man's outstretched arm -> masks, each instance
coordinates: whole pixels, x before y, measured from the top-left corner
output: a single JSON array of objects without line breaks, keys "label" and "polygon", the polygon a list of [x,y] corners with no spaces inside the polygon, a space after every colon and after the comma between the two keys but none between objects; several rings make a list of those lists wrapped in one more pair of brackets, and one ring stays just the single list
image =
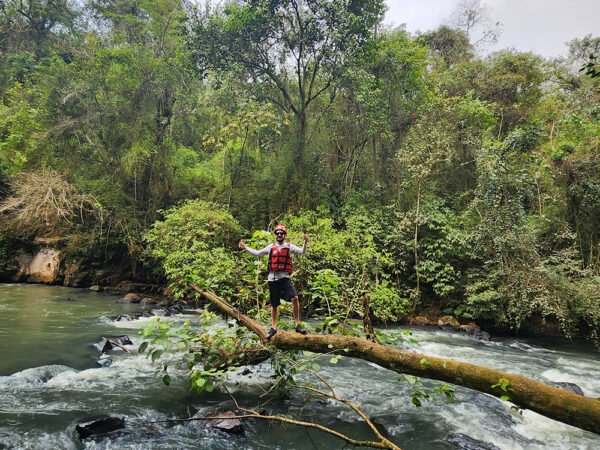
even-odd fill
[{"label": "man's outstretched arm", "polygon": [[305,232],[303,239],[303,246],[300,248],[293,244],[290,244],[290,250],[292,253],[301,254],[305,254],[307,249],[308,236]]},{"label": "man's outstretched arm", "polygon": [[260,250],[256,250],[251,248],[247,246],[246,245],[242,239],[239,244],[239,248],[244,250],[252,255],[256,257],[260,257],[269,254],[270,250],[271,250],[272,244],[267,245],[266,247]]}]

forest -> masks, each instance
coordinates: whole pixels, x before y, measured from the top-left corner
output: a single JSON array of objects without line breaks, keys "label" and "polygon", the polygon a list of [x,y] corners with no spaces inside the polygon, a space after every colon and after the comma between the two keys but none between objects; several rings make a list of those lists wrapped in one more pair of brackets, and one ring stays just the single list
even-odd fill
[{"label": "forest", "polygon": [[210,4],[179,0],[0,1],[0,266],[18,247],[41,237],[59,237],[64,254],[109,262],[117,255],[132,262],[140,277],[171,285],[174,295],[185,298],[191,282],[213,291],[243,311],[260,311],[267,301],[266,265],[236,248],[240,238],[256,249],[272,241],[271,229],[278,223],[287,224],[290,241],[300,244],[305,230],[310,237],[308,253],[296,260],[295,282],[302,294],[304,315],[371,319],[376,323],[396,323],[416,315],[451,315],[463,324],[471,321],[511,333],[551,333],[598,342],[600,327],[600,83],[595,57],[600,54],[600,38],[590,35],[570,41],[564,57],[551,59],[510,49],[486,54],[471,33],[474,17],[461,22],[418,33],[384,26],[385,1],[299,0],[246,0]]},{"label": "forest", "polygon": [[[0,448],[33,441],[29,448],[106,448],[135,445],[151,448],[250,448],[258,434],[261,448],[334,448],[338,445],[397,449],[400,438],[409,448],[500,448],[488,441],[510,448],[591,448],[600,433],[596,359],[600,335],[600,36],[573,36],[561,57],[550,58],[514,49],[489,51],[502,30],[481,0],[460,0],[451,21],[434,29],[410,33],[405,26],[385,25],[385,0],[0,0],[0,281],[16,282],[16,261],[41,249],[59,257],[63,285],[90,289],[2,284],[0,334],[8,336],[0,378],[0,417],[13,428],[0,428]],[[259,250],[272,242],[276,225],[286,225],[288,241],[299,246],[307,239],[307,253],[294,257],[294,283],[301,297],[302,334],[290,324],[290,303],[284,300],[278,334],[268,336],[269,300],[266,262],[243,251],[244,244]],[[157,310],[111,298],[110,289],[121,282],[159,288],[168,300]],[[97,442],[80,432],[84,412],[101,410],[120,418],[104,416],[128,431]],[[268,424],[248,426],[247,436],[233,438],[198,431],[183,422],[237,418]],[[497,342],[456,337],[459,329],[491,332]],[[537,335],[558,339],[552,349],[516,340]],[[277,422],[316,430],[319,447],[307,433],[272,426]],[[259,396],[249,380],[254,375],[269,386]],[[138,337],[111,336],[116,330],[139,329]],[[227,377],[248,388],[234,397]],[[78,270],[102,275],[73,282]],[[184,308],[195,308],[193,318],[180,321]],[[410,412],[427,402],[433,406],[423,414]],[[414,328],[422,344],[403,326],[442,326]],[[334,403],[359,418],[347,420]],[[216,405],[221,409],[210,417],[205,408]]]}]

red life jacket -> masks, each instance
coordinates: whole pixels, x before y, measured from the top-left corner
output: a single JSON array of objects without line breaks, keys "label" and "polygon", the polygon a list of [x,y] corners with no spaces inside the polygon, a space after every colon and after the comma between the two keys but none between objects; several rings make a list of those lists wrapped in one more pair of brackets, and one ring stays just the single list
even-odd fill
[{"label": "red life jacket", "polygon": [[278,248],[274,243],[269,253],[269,261],[268,270],[271,272],[286,272],[291,275],[293,271],[292,264],[290,249],[289,245],[282,248]]}]

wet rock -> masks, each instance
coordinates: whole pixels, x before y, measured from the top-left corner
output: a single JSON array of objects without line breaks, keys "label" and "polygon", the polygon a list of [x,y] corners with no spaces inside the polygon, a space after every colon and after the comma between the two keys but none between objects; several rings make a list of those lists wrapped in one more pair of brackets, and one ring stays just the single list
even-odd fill
[{"label": "wet rock", "polygon": [[509,408],[507,408],[506,404],[499,399],[491,395],[479,392],[473,392],[470,402],[477,406],[479,408],[486,411],[487,414],[495,417],[500,426],[504,428],[509,429],[515,424],[515,420]]},{"label": "wet rock", "polygon": [[134,303],[139,303],[142,301],[143,297],[142,295],[135,293],[128,293],[120,300],[124,303],[131,303],[136,304]]},{"label": "wet rock", "polygon": [[121,292],[135,292],[146,293],[157,292],[162,289],[162,286],[150,284],[133,282],[131,281],[120,281],[115,288],[116,291]]},{"label": "wet rock", "polygon": [[110,358],[103,358],[98,360],[97,359],[97,364],[102,367],[109,367],[111,364],[112,366],[113,360]]},{"label": "wet rock", "polygon": [[382,420],[376,417],[370,417],[370,419],[372,423],[375,427],[381,434],[384,438],[392,440],[394,438],[393,437],[384,424]]},{"label": "wet rock", "polygon": [[3,278],[8,278],[8,281],[23,281],[37,283],[57,283],[62,282],[62,274],[60,268],[63,258],[59,250],[52,245],[56,243],[40,241],[34,243],[36,248],[33,251],[21,249],[16,250],[13,256],[10,257],[5,268],[6,272]]},{"label": "wet rock", "polygon": [[431,325],[430,321],[427,317],[423,316],[416,316],[410,320],[410,324],[413,325],[422,326]]},{"label": "wet rock", "polygon": [[438,324],[437,322],[438,327],[445,329],[450,328],[455,330],[459,330],[460,324],[457,319],[451,316],[443,316],[438,319]]},{"label": "wet rock", "polygon": [[477,440],[467,435],[460,433],[452,433],[447,436],[446,441],[456,446],[457,449],[464,450],[501,450],[500,448],[493,444]]},{"label": "wet rock", "polygon": [[57,283],[60,273],[60,265],[62,257],[58,249],[50,247],[42,247],[34,255],[29,265],[27,281],[29,282],[42,283]]},{"label": "wet rock", "polygon": [[163,317],[167,317],[171,315],[171,313],[169,310],[161,309],[153,309],[151,313],[155,316]]},{"label": "wet rock", "polygon": [[119,348],[112,343],[120,344],[122,346],[129,345],[133,344],[128,336],[124,335],[125,336],[111,337],[108,338],[104,337],[98,342],[92,345],[101,353],[106,353],[116,347]]},{"label": "wet rock", "polygon": [[25,279],[29,272],[29,267],[33,259],[33,255],[28,252],[19,249],[16,253],[14,262],[13,275],[10,281],[14,281],[15,282],[25,280]]},{"label": "wet rock", "polygon": [[464,331],[471,337],[475,339],[486,341],[490,341],[491,337],[489,333],[480,329],[481,328],[472,322],[471,323],[464,325],[459,326],[460,331]]},{"label": "wet rock", "polygon": [[473,334],[477,333],[481,331],[480,327],[476,325],[477,324],[471,322],[471,323],[463,325],[460,325],[459,329],[465,332],[470,335]]},{"label": "wet rock", "polygon": [[22,370],[24,371],[17,372],[11,375],[12,377],[31,383],[45,383],[59,375],[66,372],[75,372],[75,370],[67,366],[61,365],[49,365],[47,366],[43,366]]},{"label": "wet rock", "polygon": [[154,305],[158,304],[160,300],[158,298],[148,297],[143,297],[140,303],[143,305]]},{"label": "wet rock", "polygon": [[77,424],[75,429],[81,439],[84,439],[93,435],[103,434],[118,430],[125,427],[125,419],[107,416],[103,415],[86,419]]},{"label": "wet rock", "polygon": [[127,335],[123,335],[121,336],[110,338],[113,341],[119,344],[124,346],[127,345],[133,345],[133,343]]},{"label": "wet rock", "polygon": [[173,305],[172,305],[168,308],[170,312],[175,313],[180,313],[184,310],[184,306],[181,304],[175,304]]},{"label": "wet rock", "polygon": [[74,259],[69,259],[65,261],[64,280],[63,282],[65,286],[80,287],[87,285],[89,281],[91,275],[87,266],[86,262],[84,258],[76,258]]},{"label": "wet rock", "polygon": [[112,345],[107,338],[102,338],[100,341],[92,345],[101,353],[105,353],[111,350],[113,346]]},{"label": "wet rock", "polygon": [[205,416],[207,418],[215,417],[215,419],[207,420],[205,424],[205,428],[212,428],[216,429],[232,434],[242,434],[244,430],[241,421],[234,417],[237,415],[232,411],[229,410],[225,411],[219,412]]},{"label": "wet rock", "polygon": [[117,322],[124,322],[131,321],[132,319],[132,317],[128,315],[120,315],[114,320]]},{"label": "wet rock", "polygon": [[584,392],[582,390],[577,384],[568,382],[552,382],[551,385],[564,389],[578,395],[584,396]]},{"label": "wet rock", "polygon": [[489,333],[485,331],[481,331],[481,330],[478,332],[470,335],[470,336],[476,339],[484,341],[490,341],[491,339],[491,337]]}]

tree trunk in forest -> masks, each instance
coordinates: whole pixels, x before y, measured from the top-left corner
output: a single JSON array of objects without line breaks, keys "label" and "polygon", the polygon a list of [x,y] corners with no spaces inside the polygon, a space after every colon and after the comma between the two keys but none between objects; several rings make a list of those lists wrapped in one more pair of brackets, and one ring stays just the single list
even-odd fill
[{"label": "tree trunk in forest", "polygon": [[418,241],[419,220],[420,214],[421,192],[421,183],[423,179],[419,178],[417,186],[417,201],[415,217],[414,244],[414,259],[415,263],[416,285],[416,293],[414,303],[416,305],[420,298],[420,279],[419,264]]},{"label": "tree trunk in forest", "polygon": [[[497,397],[508,395],[512,403],[521,408],[529,409],[547,417],[600,435],[600,400],[589,398],[518,375],[463,362],[429,356],[376,343],[362,338],[332,335],[303,335],[280,330],[269,343],[282,350],[305,350],[317,353],[329,353],[336,352],[344,356],[362,359],[396,372],[447,382],[490,394]],[[266,341],[266,333],[263,326],[235,309],[212,292],[204,291],[195,284],[192,288],[224,312]],[[507,388],[508,392],[492,386],[499,384],[501,379],[508,380]]]},{"label": "tree trunk in forest", "polygon": [[297,124],[298,128],[296,136],[296,141],[295,152],[293,156],[292,177],[291,176],[292,183],[290,190],[292,194],[294,202],[298,201],[302,197],[306,195],[306,192],[302,192],[303,186],[303,181],[308,175],[306,169],[306,152],[307,146],[308,124],[306,112],[305,108],[301,108],[297,116]]}]

